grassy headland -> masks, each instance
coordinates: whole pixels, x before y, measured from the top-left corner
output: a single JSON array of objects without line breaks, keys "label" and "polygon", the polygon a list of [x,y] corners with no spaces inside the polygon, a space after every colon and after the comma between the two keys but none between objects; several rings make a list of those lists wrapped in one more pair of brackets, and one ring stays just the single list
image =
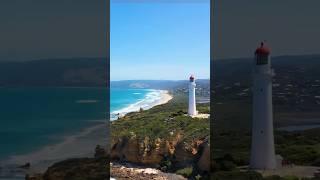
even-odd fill
[{"label": "grassy headland", "polygon": [[[189,177],[195,176],[201,174],[198,168],[197,164],[203,152],[203,148],[201,148],[204,143],[209,144],[210,122],[208,118],[192,118],[187,115],[187,94],[182,92],[172,91],[173,99],[165,104],[156,106],[148,110],[144,110],[137,112],[128,113],[123,117],[111,123],[111,145],[112,143],[111,158],[118,160],[153,166],[167,172],[174,172]],[[197,110],[201,113],[210,114],[209,103],[197,104]],[[118,147],[121,145],[126,148],[130,147],[137,148],[129,152]],[[122,142],[129,141],[128,144],[132,141],[131,145],[127,145]]]}]

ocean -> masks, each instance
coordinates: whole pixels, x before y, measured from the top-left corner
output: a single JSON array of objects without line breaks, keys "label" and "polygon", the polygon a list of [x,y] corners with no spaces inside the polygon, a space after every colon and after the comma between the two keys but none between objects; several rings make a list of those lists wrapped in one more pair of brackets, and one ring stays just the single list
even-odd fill
[{"label": "ocean", "polygon": [[[107,92],[107,88],[0,88],[0,178],[13,179],[23,179],[25,173],[17,171],[16,167],[31,161],[32,167],[43,167],[48,166],[54,162],[73,157],[93,156],[95,146],[98,144],[105,145],[108,141],[106,124],[107,102],[106,96]],[[118,115],[134,111],[138,111],[141,108],[147,109],[153,106],[161,97],[161,91],[149,89],[131,89],[111,88],[110,114],[114,121]]]},{"label": "ocean", "polygon": [[12,156],[29,153],[49,144],[57,143],[63,140],[63,137],[77,133],[83,129],[105,121],[106,113],[106,88],[0,88],[0,162]]},{"label": "ocean", "polygon": [[161,99],[161,90],[147,89],[135,89],[115,88],[111,88],[110,95],[110,101],[111,99],[110,106],[110,112],[111,120],[115,120],[116,119],[118,115],[123,115],[129,112],[138,111],[140,108],[147,109],[153,106],[157,101]]},{"label": "ocean", "polygon": [[[106,88],[0,88],[0,162],[12,156],[21,155],[35,151],[47,145],[61,142],[67,136],[73,135],[86,128],[91,127],[98,123],[105,121],[107,111],[106,94]],[[134,111],[138,111],[141,108],[149,108],[153,103],[161,98],[161,91],[149,89],[131,89],[111,88],[110,111],[112,117]]]}]

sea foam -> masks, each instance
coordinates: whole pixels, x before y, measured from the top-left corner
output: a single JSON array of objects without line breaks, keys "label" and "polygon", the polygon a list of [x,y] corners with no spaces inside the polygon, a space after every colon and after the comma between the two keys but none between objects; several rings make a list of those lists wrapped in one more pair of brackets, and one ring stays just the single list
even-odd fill
[{"label": "sea foam", "polygon": [[149,109],[156,105],[161,99],[161,95],[166,91],[160,90],[148,90],[151,91],[147,93],[143,99],[141,99],[134,103],[129,105],[128,106],[118,110],[111,112],[111,120],[116,120],[117,118],[122,116],[128,113],[133,112],[139,111],[141,107],[144,110]]}]

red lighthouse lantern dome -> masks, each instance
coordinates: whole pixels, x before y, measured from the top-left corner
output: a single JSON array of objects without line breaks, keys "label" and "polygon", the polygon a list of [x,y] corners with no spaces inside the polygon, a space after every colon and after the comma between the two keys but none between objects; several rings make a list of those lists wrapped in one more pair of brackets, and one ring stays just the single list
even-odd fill
[{"label": "red lighthouse lantern dome", "polygon": [[190,79],[190,82],[193,82],[195,78],[194,77],[192,74],[189,79]]},{"label": "red lighthouse lantern dome", "polygon": [[257,48],[255,52],[256,55],[269,55],[270,53],[270,49],[269,48],[265,46],[264,42],[261,42],[260,47]]},{"label": "red lighthouse lantern dome", "polygon": [[270,49],[264,45],[264,41],[263,43],[262,41],[260,47],[257,48],[255,52],[256,65],[265,65],[269,64],[269,59]]}]

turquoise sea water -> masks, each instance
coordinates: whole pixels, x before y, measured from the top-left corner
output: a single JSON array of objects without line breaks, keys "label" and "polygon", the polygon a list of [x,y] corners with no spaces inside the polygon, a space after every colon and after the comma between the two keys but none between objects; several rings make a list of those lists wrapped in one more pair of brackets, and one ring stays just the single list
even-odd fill
[{"label": "turquoise sea water", "polygon": [[110,112],[112,112],[120,110],[145,98],[146,94],[150,92],[150,90],[144,89],[133,89],[115,88],[111,88],[110,95],[111,95],[110,98],[111,102],[110,103]]},{"label": "turquoise sea water", "polygon": [[[107,101],[106,97],[107,93],[107,88],[0,88],[0,161],[7,159],[11,156],[26,154],[37,150],[44,146],[56,143],[61,142],[65,136],[77,134],[82,129],[93,126],[97,123],[101,123],[101,121],[106,121],[107,105]],[[141,107],[146,107],[156,100],[160,98],[160,91],[147,89],[123,89],[111,88],[110,110],[111,114],[121,113],[125,113],[137,110]]]},{"label": "turquoise sea water", "polygon": [[76,133],[81,129],[92,126],[99,121],[104,121],[106,114],[106,88],[0,88],[0,160],[6,159],[11,156],[28,153],[38,149],[46,145],[62,141],[62,136]]},{"label": "turquoise sea water", "polygon": [[117,114],[124,114],[130,112],[139,110],[141,108],[145,108],[143,109],[150,107],[153,103],[161,98],[161,91],[157,90],[149,89],[129,89],[115,88],[111,88],[110,94],[110,98],[111,102],[110,103],[111,108],[110,106],[111,119],[114,119]]}]

